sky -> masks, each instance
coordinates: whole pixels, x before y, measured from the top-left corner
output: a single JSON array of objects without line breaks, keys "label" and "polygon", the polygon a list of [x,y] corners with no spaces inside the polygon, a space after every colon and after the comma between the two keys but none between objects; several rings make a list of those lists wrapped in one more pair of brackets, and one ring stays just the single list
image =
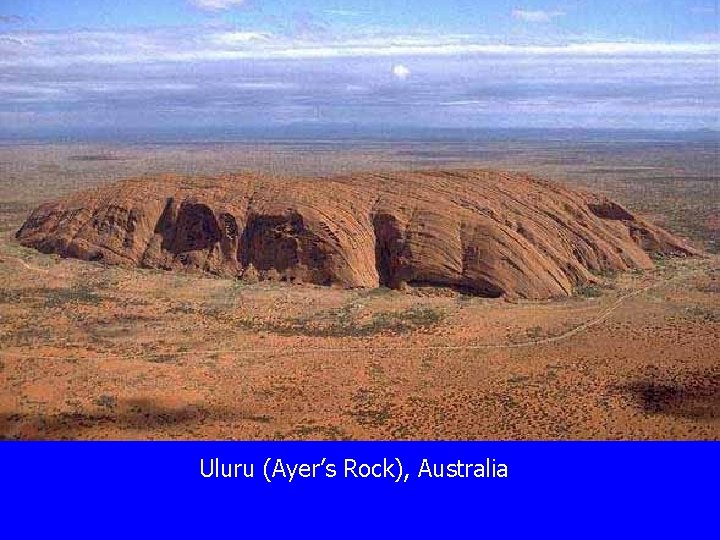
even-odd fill
[{"label": "sky", "polygon": [[330,126],[359,130],[405,128],[632,128],[670,130],[717,129],[720,110],[718,0],[412,0],[0,0],[0,135],[140,130],[234,130],[270,128],[280,132],[302,126],[320,131]]}]

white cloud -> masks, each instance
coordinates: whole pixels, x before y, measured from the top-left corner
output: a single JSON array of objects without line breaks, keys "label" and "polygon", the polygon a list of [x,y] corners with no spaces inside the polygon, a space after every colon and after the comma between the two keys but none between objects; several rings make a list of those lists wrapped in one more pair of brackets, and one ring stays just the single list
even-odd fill
[{"label": "white cloud", "polygon": [[338,9],[328,9],[323,12],[327,14],[342,17],[354,17],[359,16],[362,12],[352,10]]},{"label": "white cloud", "polygon": [[531,10],[515,9],[511,12],[513,18],[527,22],[545,23],[550,22],[555,18],[565,15],[565,12],[561,11],[553,11]]},{"label": "white cloud", "polygon": [[229,85],[232,88],[244,90],[284,90],[297,88],[298,85],[294,83],[267,81],[264,82],[249,82],[233,83]]},{"label": "white cloud", "polygon": [[411,72],[409,68],[403,65],[398,65],[393,66],[392,70],[393,76],[399,79],[405,79],[410,76]]},{"label": "white cloud", "polygon": [[695,15],[712,15],[716,14],[718,10],[717,6],[696,6],[690,8],[690,12]]},{"label": "white cloud", "polygon": [[230,45],[241,44],[256,41],[265,41],[271,38],[270,34],[262,32],[226,32],[215,35],[212,39],[214,42],[223,45]]},{"label": "white cloud", "polygon": [[209,11],[217,11],[230,9],[245,4],[245,0],[189,0],[189,3],[197,8]]},{"label": "white cloud", "polygon": [[489,100],[453,100],[455,101],[443,102],[439,104],[442,106],[446,106],[453,107],[457,106],[461,107],[474,106],[487,106],[493,103]]}]

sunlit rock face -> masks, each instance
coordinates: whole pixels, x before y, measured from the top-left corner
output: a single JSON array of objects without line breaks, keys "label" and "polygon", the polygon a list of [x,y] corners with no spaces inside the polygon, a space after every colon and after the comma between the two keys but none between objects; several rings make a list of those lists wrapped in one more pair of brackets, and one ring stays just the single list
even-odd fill
[{"label": "sunlit rock face", "polygon": [[354,287],[424,285],[449,287],[477,295],[541,299],[571,295],[577,287],[593,282],[597,273],[652,267],[652,255],[685,256],[698,254],[673,235],[635,216],[616,202],[523,175],[471,170],[379,173],[327,178],[282,178],[231,174],[215,178],[189,178],[169,175],[129,180],[41,205],[33,212],[16,235],[20,243],[48,253],[115,264],[172,270],[192,270],[220,275]]}]

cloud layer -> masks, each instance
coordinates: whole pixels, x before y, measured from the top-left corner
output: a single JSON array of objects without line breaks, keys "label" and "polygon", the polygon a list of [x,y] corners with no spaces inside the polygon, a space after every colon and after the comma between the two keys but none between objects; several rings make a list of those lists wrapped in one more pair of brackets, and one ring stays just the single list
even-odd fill
[{"label": "cloud layer", "polygon": [[331,36],[323,40],[248,30],[238,31],[178,29],[159,29],[154,31],[13,32],[0,34],[0,67],[30,65],[58,66],[62,65],[173,62],[179,63],[213,61],[267,59],[310,59],[364,57],[434,56],[482,55],[489,56],[529,56],[616,57],[656,55],[661,56],[715,56],[720,54],[720,43],[670,43],[598,42],[509,44],[475,36],[459,35],[423,35],[419,36],[387,35],[337,38]]},{"label": "cloud layer", "polygon": [[419,34],[411,35],[371,34],[314,38],[235,28],[178,28],[147,31],[0,32],[0,133],[47,128],[82,127],[142,128],[155,126],[176,127],[243,127],[306,124],[398,125],[458,127],[497,126],[663,127],[672,128],[717,127],[720,99],[716,74],[719,43],[545,42],[505,44],[483,36]]}]

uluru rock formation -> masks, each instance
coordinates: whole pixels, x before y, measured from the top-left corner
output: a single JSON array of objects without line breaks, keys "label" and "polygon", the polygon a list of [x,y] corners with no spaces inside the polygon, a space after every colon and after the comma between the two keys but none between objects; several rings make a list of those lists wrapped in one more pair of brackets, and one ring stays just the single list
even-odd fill
[{"label": "uluru rock formation", "polygon": [[593,282],[597,273],[652,267],[652,255],[685,256],[697,253],[674,236],[634,215],[612,200],[527,176],[484,171],[427,171],[366,174],[327,178],[278,178],[246,174],[191,178],[168,175],[127,180],[113,185],[82,192],[36,208],[16,235],[21,244],[66,257],[151,268],[189,269],[249,279],[275,279],[352,287],[430,285],[451,287],[483,296],[505,296],[539,299],[571,295],[575,288]]}]

